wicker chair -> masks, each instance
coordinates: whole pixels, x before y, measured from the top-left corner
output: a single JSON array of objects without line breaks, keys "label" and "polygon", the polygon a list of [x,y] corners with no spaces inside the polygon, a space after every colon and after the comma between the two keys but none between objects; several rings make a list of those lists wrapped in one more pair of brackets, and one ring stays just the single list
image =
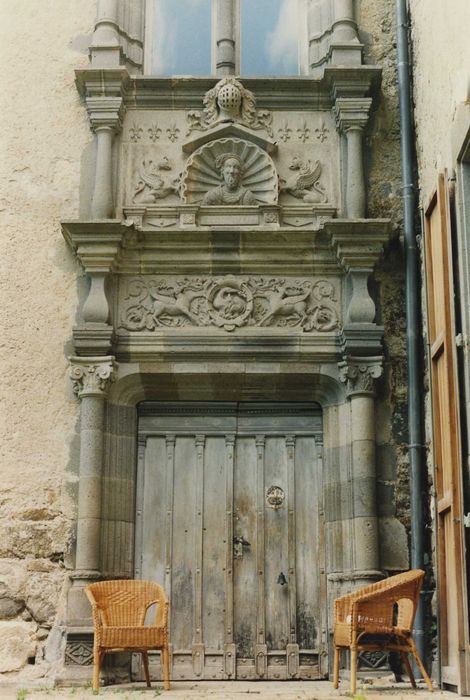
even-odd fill
[{"label": "wicker chair", "polygon": [[[104,653],[128,651],[141,653],[142,657],[147,687],[151,687],[148,663],[148,650],[161,650],[164,684],[164,688],[168,691],[170,687],[169,672],[168,629],[168,599],[162,587],[152,582],[137,580],[110,580],[92,584],[86,587],[85,591],[92,607],[93,619],[95,632],[94,639],[94,656],[93,691],[99,690],[99,675]],[[156,603],[155,623],[151,625],[145,625],[145,619],[148,608]]]},{"label": "wicker chair", "polygon": [[432,683],[419,656],[412,635],[412,628],[424,575],[422,570],[413,570],[375,583],[360,589],[335,601],[334,638],[334,661],[333,682],[334,688],[338,688],[340,653],[342,649],[349,649],[351,657],[351,693],[356,693],[357,656],[359,651],[392,651],[400,653],[413,688],[417,688],[407,653],[412,653],[423,676],[430,690],[432,690]]}]

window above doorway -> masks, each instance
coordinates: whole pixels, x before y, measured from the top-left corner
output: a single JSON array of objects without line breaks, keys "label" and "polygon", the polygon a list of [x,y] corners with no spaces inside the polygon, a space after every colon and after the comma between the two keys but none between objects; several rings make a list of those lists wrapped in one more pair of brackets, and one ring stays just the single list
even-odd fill
[{"label": "window above doorway", "polygon": [[220,55],[216,56],[221,44],[225,44],[233,58],[233,63],[227,72],[247,76],[294,76],[305,72],[307,40],[306,0],[176,0],[147,0],[145,47],[145,74],[163,76],[181,75],[198,76],[220,75]]}]

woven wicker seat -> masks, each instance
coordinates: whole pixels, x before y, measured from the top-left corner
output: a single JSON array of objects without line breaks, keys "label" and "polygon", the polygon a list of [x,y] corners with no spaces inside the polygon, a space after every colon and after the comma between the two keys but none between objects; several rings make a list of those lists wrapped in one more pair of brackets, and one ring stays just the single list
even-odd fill
[{"label": "woven wicker seat", "polygon": [[356,693],[357,655],[359,651],[393,651],[401,654],[412,685],[415,689],[416,685],[407,653],[412,653],[423,676],[430,690],[432,690],[432,684],[417,651],[412,635],[412,628],[424,575],[422,570],[413,570],[375,583],[335,600],[334,639],[334,667],[333,680],[334,688],[338,688],[340,653],[342,649],[349,649],[351,656],[351,693]]},{"label": "woven wicker seat", "polygon": [[[168,632],[168,599],[162,587],[152,582],[136,580],[112,580],[90,584],[85,590],[92,607],[93,619],[95,632],[94,639],[94,657],[93,688],[96,692],[99,688],[99,675],[104,653],[127,651],[141,652],[147,686],[151,687],[148,664],[148,650],[161,650],[164,682],[164,689],[170,689],[169,673]],[[156,603],[155,622],[151,625],[145,625],[145,619],[148,608]]]}]

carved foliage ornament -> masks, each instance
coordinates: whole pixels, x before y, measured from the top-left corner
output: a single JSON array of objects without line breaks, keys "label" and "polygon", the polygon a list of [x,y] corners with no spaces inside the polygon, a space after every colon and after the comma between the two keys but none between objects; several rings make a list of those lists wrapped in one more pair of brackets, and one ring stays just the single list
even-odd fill
[{"label": "carved foliage ornament", "polygon": [[116,365],[113,358],[97,358],[95,362],[89,358],[71,358],[70,377],[73,383],[73,391],[81,398],[85,396],[104,396],[110,382],[114,381],[114,373]]},{"label": "carved foliage ornament", "polygon": [[233,77],[225,77],[204,95],[204,111],[191,110],[187,115],[188,127],[187,136],[194,131],[206,131],[220,123],[229,122],[239,123],[253,130],[264,130],[273,137],[272,122],[272,114],[266,110],[256,110],[256,98],[252,92],[243,87],[242,83]]},{"label": "carved foliage ornament", "polygon": [[374,381],[382,376],[383,371],[382,358],[370,358],[363,361],[356,359],[346,360],[338,364],[340,375],[340,379],[346,386],[348,393],[373,393],[374,389]]},{"label": "carved foliage ornament", "polygon": [[122,303],[121,328],[132,332],[153,331],[164,328],[179,328],[188,326],[205,327],[218,327],[230,332],[242,327],[264,327],[295,328],[303,332],[327,332],[335,330],[340,325],[335,287],[327,280],[317,281],[293,278],[243,278],[227,277],[200,277],[168,280],[164,279],[135,279],[130,282]]}]

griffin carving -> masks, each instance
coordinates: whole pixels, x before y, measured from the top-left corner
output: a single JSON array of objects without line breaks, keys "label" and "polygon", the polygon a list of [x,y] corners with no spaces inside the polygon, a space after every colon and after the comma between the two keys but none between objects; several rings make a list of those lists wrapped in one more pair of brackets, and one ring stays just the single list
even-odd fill
[{"label": "griffin carving", "polygon": [[163,175],[160,171],[171,171],[171,166],[167,157],[163,157],[160,161],[155,162],[151,160],[147,161],[143,161],[139,169],[139,174],[137,183],[135,189],[133,200],[135,204],[153,204],[156,200],[164,198],[171,194],[179,194],[179,177],[171,178]]},{"label": "griffin carving", "polygon": [[288,193],[297,198],[302,200],[307,203],[323,203],[327,201],[325,191],[319,181],[322,171],[322,167],[318,159],[313,166],[310,160],[304,161],[298,156],[294,156],[289,169],[295,171],[287,180],[281,179],[286,184],[281,184],[280,191]]}]

